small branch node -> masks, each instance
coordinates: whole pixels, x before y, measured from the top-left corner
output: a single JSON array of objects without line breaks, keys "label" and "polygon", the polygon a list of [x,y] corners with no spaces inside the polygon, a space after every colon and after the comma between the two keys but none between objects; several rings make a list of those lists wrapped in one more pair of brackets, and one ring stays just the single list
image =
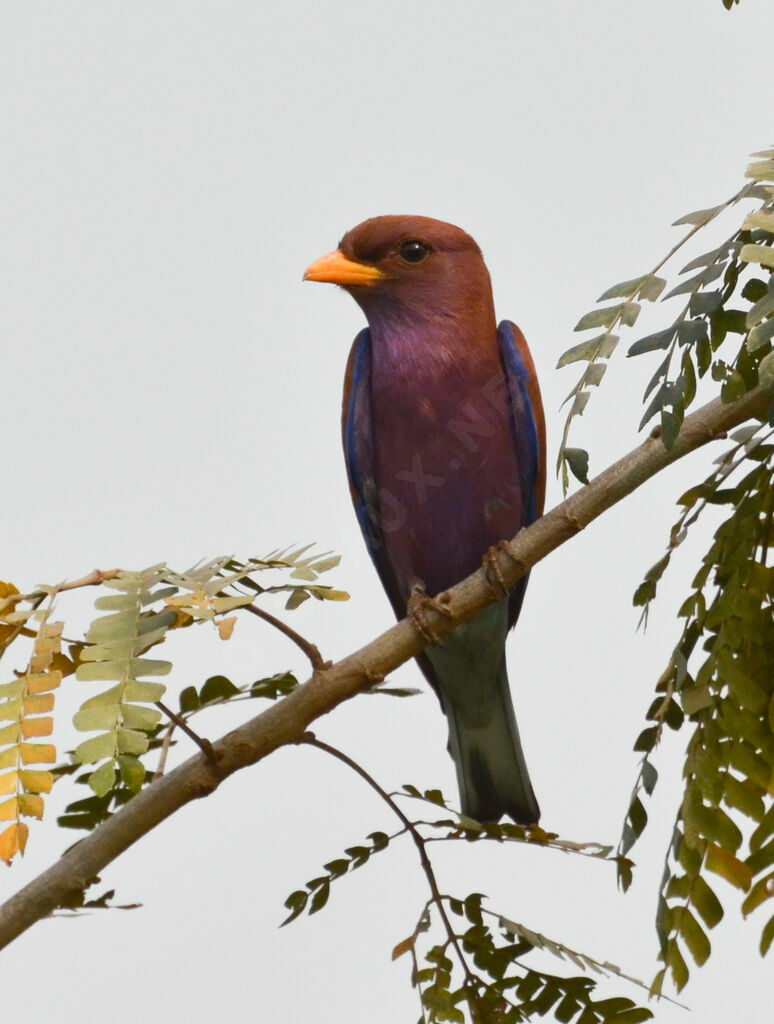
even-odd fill
[{"label": "small branch node", "polygon": [[584,530],[585,525],[571,508],[566,508],[563,512],[563,517],[570,526],[575,534]]},{"label": "small branch node", "polygon": [[214,765],[218,768],[223,753],[216,749],[208,739],[199,736],[186,722],[182,717],[167,707],[162,701],[157,701],[156,705],[168,718],[172,722],[186,734],[200,749],[206,758]]}]

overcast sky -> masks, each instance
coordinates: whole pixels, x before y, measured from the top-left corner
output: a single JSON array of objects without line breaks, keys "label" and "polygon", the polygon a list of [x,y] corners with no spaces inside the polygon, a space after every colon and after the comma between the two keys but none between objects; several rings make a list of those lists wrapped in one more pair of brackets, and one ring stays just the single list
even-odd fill
[{"label": "overcast sky", "polygon": [[[346,355],[363,316],[346,294],[300,281],[304,268],[365,216],[414,212],[453,221],[478,239],[492,274],[498,315],[516,320],[529,340],[543,388],[552,464],[563,420],[559,405],[576,380],[575,369],[554,371],[578,318],[608,285],[647,271],[678,237],[670,222],[685,212],[720,202],[740,186],[748,153],[771,142],[771,0],[746,0],[730,13],[716,0],[619,1],[301,1],[0,3],[0,331],[3,341],[3,552],[0,576],[23,588],[117,565],[135,570],[165,559],[178,570],[206,556],[259,554],[298,541],[316,541],[344,557],[330,581],[352,593],[349,604],[305,606],[293,619],[332,659],[346,654],[391,624],[390,609],[365,552],[349,502],[339,439],[340,393]],[[395,823],[362,782],[317,751],[286,749],[227,783],[214,798],[178,814],[105,871],[104,882],[143,910],[40,923],[3,953],[3,1017],[27,1020],[219,1020],[413,1022],[419,1013],[406,959],[390,964],[390,949],[410,932],[426,895],[414,852],[405,842],[335,886],[327,911],[278,932],[284,898],[345,848]],[[677,632],[673,616],[701,546],[683,553],[647,634],[638,633],[630,594],[661,552],[686,473],[698,479],[710,456],[703,454],[650,484],[536,569],[508,653],[521,734],[546,827],[572,839],[616,842],[637,766],[631,745]],[[621,896],[609,865],[521,847],[436,849],[442,888],[455,893],[484,890],[495,910],[649,981],[655,972],[654,898],[679,793],[679,750],[673,743],[659,760],[670,780],[659,786],[632,893]],[[388,789],[410,782],[456,795],[444,721],[433,695],[403,701],[362,696],[317,725],[318,733],[362,762]],[[764,911],[740,925],[737,893],[728,892],[728,918],[712,936],[714,955],[683,995],[699,1022],[768,1020],[754,1004],[769,999],[771,967],[756,956]],[[228,644],[201,630],[170,642],[176,689],[222,671],[239,683],[304,664],[293,648],[252,622],[241,622]],[[591,447],[593,471],[637,444],[638,397],[652,367],[620,357],[576,436]],[[40,871],[73,839],[53,827],[60,795],[50,801],[47,825],[33,827],[26,861],[0,874],[3,897]],[[242,715],[243,704],[199,725],[214,737]],[[89,616],[87,595],[59,605],[82,628]],[[88,694],[72,681],[57,699],[69,711]],[[686,1021],[684,1011],[662,1004],[657,1021]],[[395,683],[421,685],[412,664],[394,675]],[[550,474],[549,507],[561,497]]]}]

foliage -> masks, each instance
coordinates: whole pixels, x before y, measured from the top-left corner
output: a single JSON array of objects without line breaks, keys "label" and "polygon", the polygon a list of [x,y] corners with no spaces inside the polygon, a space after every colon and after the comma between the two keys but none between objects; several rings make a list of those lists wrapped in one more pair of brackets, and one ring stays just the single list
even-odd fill
[{"label": "foliage", "polygon": [[[386,794],[359,765],[355,769],[376,789],[404,825],[392,835],[382,831],[370,833],[367,842],[346,848],[345,855],[326,863],[322,873],[288,896],[284,905],[290,912],[283,925],[295,920],[305,912],[316,914],[328,901],[332,883],[362,866],[401,836],[409,835],[417,846],[432,895],[422,907],[412,932],[393,948],[393,960],[409,954],[412,961],[411,981],[420,998],[420,1024],[465,1021],[462,1006],[467,1005],[473,1021],[517,1022],[550,1012],[557,1022],[636,1024],[651,1019],[654,1013],[625,997],[597,998],[596,981],[586,975],[566,976],[543,970],[524,958],[544,960],[546,952],[564,963],[604,977],[622,979],[647,991],[648,987],[609,962],[601,963],[485,907],[483,894],[473,893],[461,898],[440,893],[426,847],[429,842],[462,840],[510,842],[547,847],[606,860],[617,860],[610,847],[564,840],[537,827],[477,822],[454,811],[455,817],[432,820],[409,820],[398,807],[395,799],[408,797],[448,811],[448,805],[439,789],[422,792],[408,784],[400,793]],[[351,765],[347,756],[313,739],[313,743]]]},{"label": "foliage", "polygon": [[[288,694],[299,684],[293,675],[285,671],[240,688],[221,675],[208,678],[199,690],[189,685],[180,692],[180,715],[170,712],[160,703],[167,687],[148,678],[168,675],[173,667],[170,661],[142,656],[164,642],[171,630],[210,622],[222,640],[231,638],[236,620],[228,613],[253,606],[257,597],[276,593],[287,594],[286,608],[295,608],[311,596],[322,601],[347,599],[346,593],[318,583],[320,575],[335,567],[340,559],[329,552],[310,553],[310,545],[240,562],[229,555],[178,573],[161,564],[139,572],[114,571],[92,574],[73,584],[39,588],[25,595],[12,584],[0,583],[0,657],[20,641],[33,641],[27,669],[0,687],[0,822],[10,822],[0,834],[0,859],[8,863],[25,849],[29,830],[22,818],[43,818],[43,798],[56,780],[75,774],[77,784],[88,784],[93,793],[71,802],[58,820],[62,827],[93,830],[153,779],[142,759],[148,752],[159,752],[162,770],[175,728],[184,728],[186,719],[196,711],[231,699],[277,698]],[[75,728],[92,734],[71,753],[71,762],[49,771],[33,767],[56,762],[55,744],[31,742],[53,732],[54,693],[64,677],[74,675],[80,683],[107,682],[113,684],[84,700],[74,718]],[[96,597],[95,608],[102,613],[87,629],[83,641],[70,641],[70,658],[61,653],[64,622],[48,622],[56,599],[69,590],[98,584],[113,592]],[[256,573],[284,571],[286,580],[268,585],[258,584]],[[84,773],[77,772],[80,765],[98,765]]]},{"label": "foliage", "polygon": [[[772,541],[774,454],[772,420],[740,428],[706,480],[684,492],[665,554],[646,574],[633,599],[645,617],[676,549],[708,506],[727,511],[678,614],[684,626],[647,714],[648,724],[634,745],[643,755],[624,826],[618,853],[627,856],[648,824],[645,800],[652,795],[658,778],[653,755],[665,728],[689,731],[682,798],[664,871],[657,918],[660,958],[664,965],[653,984],[660,992],[667,970],[679,991],[690,977],[685,953],[700,967],[712,953],[708,934],[725,914],[716,880],[719,876],[738,893],[745,916],[774,896],[774,575],[767,562]],[[766,150],[746,169],[751,181],[723,204],[685,216],[676,223],[692,225],[684,239],[656,266],[657,271],[691,237],[736,203],[752,201],[752,206],[734,233],[681,269],[681,278],[664,299],[682,297],[682,306],[669,326],[631,344],[629,356],[666,351],[645,390],[641,428],[657,417],[662,444],[672,446],[697,389],[697,380],[707,375],[720,386],[721,400],[731,402],[757,387],[774,389],[774,150]],[[587,313],[575,329],[604,325],[606,333],[565,353],[559,365],[583,359],[588,366],[573,392],[560,462],[566,486],[568,468],[577,474],[578,451],[566,448],[571,421],[586,407],[589,385],[598,384],[618,339],[610,333],[615,324],[633,324],[639,311],[634,299],[657,296],[666,283],[652,274],[614,287],[601,298],[622,298],[620,303]],[[764,925],[759,949],[765,955],[774,939],[774,915]],[[632,874],[619,868],[619,879],[626,889]]]},{"label": "foliage", "polygon": [[[558,363],[559,368],[580,361],[587,365],[567,399],[570,403],[557,463],[566,490],[570,473],[587,483],[588,452],[567,445],[574,418],[584,413],[593,387],[599,386],[621,336],[614,331],[636,324],[643,301],[658,301],[668,281],[657,275],[684,245],[731,207],[746,201],[755,206],[732,235],[686,264],[680,272],[680,279],[661,300],[680,299],[680,306],[669,326],[636,341],[628,348],[629,357],[654,352],[665,352],[644,391],[645,408],[640,429],[656,417],[665,446],[670,447],[678,435],[685,414],[697,395],[697,381],[708,375],[721,385],[721,398],[730,402],[748,392],[760,382],[766,387],[774,383],[774,357],[772,353],[774,294],[770,271],[774,263],[771,247],[774,229],[774,193],[769,183],[774,180],[774,150],[766,150],[746,171],[751,180],[725,201],[713,207],[692,212],[678,219],[674,224],[690,226],[683,238],[648,273],[612,286],[601,295],[599,301],[618,300],[588,312],[575,325],[578,332],[604,327],[604,331],[564,352]],[[746,309],[732,305],[732,300],[747,305]]]},{"label": "foliage", "polygon": [[13,681],[0,685],[0,722],[9,722],[0,729],[0,774],[0,822],[11,822],[0,834],[0,859],[9,865],[15,854],[25,852],[29,829],[22,817],[42,819],[44,807],[43,794],[51,791],[54,777],[50,771],[29,766],[39,764],[50,764],[56,759],[53,744],[30,741],[52,734],[53,726],[54,691],[61,685],[62,670],[54,667],[54,658],[61,653],[62,622],[49,622],[52,604],[43,609],[16,610],[16,589],[3,585],[6,590],[5,600],[13,610],[3,615],[8,625],[37,622],[38,626],[30,659],[25,672]]},{"label": "foliage", "polygon": [[[719,876],[742,893],[742,913],[749,914],[774,894],[774,785],[774,618],[771,601],[774,590],[774,571],[767,563],[772,536],[774,449],[769,424],[743,428],[734,435],[735,444],[719,458],[717,468],[704,483],[681,496],[683,511],[673,536],[688,528],[708,505],[729,508],[678,615],[684,619],[682,635],[657,686],[657,695],[648,713],[649,724],[635,746],[644,753],[640,778],[649,780],[646,791],[651,794],[658,778],[651,758],[665,724],[690,730],[684,776],[684,790],[661,890],[658,924],[661,956],[679,989],[689,978],[683,950],[687,949],[698,966],[707,961],[712,948],[705,930],[716,927],[724,913],[713,876]],[[628,852],[648,822],[637,785],[628,814],[621,851]],[[636,595],[637,602],[654,600],[657,584],[669,561],[670,551]],[[766,954],[774,936],[774,916],[763,928],[760,953]],[[663,970],[655,983],[660,987]]]}]

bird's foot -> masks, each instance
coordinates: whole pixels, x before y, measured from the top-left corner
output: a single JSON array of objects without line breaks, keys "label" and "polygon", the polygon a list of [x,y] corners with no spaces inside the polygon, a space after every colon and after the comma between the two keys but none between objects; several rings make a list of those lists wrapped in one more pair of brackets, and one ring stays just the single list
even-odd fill
[{"label": "bird's foot", "polygon": [[417,583],[412,587],[411,594],[407,603],[407,613],[418,632],[428,643],[437,646],[442,644],[442,639],[433,628],[428,620],[426,613],[428,609],[447,618],[453,618],[451,611],[438,599],[432,598],[427,595],[423,584]]},{"label": "bird's foot", "polygon": [[510,542],[506,540],[500,540],[497,544],[489,548],[483,557],[482,566],[487,580],[493,589],[501,592],[503,596],[508,596],[509,588],[506,583],[499,562],[499,553],[505,553],[511,561],[518,565],[523,564],[514,554]]}]

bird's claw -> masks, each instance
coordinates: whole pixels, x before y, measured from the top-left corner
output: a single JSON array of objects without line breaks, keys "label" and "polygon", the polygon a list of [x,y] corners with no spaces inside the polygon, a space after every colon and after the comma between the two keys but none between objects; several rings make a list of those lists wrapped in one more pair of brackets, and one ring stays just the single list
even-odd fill
[{"label": "bird's claw", "polygon": [[505,553],[514,563],[521,564],[514,554],[510,542],[506,540],[500,540],[497,544],[489,548],[482,559],[482,566],[487,580],[493,589],[501,591],[503,596],[508,596],[509,588],[506,583],[500,566],[498,557],[501,552]]},{"label": "bird's claw", "polygon": [[438,646],[442,644],[442,639],[433,628],[428,620],[426,613],[428,609],[447,618],[452,618],[452,612],[439,599],[428,597],[423,584],[417,583],[412,587],[411,594],[407,603],[407,613],[416,629],[426,642],[432,645]]}]

